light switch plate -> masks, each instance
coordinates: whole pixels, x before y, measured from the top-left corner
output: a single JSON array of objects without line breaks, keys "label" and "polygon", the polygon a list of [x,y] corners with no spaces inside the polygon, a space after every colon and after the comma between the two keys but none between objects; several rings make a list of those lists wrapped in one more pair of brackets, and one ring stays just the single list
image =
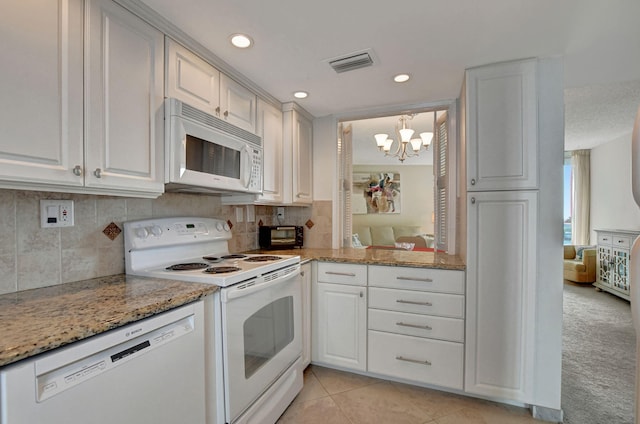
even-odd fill
[{"label": "light switch plate", "polygon": [[70,227],[74,225],[74,215],[73,200],[40,200],[40,210],[41,228]]}]

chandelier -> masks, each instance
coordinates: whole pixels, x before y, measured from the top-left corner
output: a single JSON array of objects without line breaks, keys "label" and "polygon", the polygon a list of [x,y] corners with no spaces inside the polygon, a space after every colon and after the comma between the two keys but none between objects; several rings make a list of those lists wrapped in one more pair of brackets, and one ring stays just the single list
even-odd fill
[{"label": "chandelier", "polygon": [[396,133],[398,140],[398,145],[394,153],[390,153],[394,142],[388,135],[383,133],[374,135],[378,149],[384,152],[385,156],[396,157],[402,162],[408,157],[418,156],[422,145],[427,151],[433,137],[433,132],[423,132],[419,134],[419,138],[412,138],[415,131],[407,126],[407,121],[412,120],[416,114],[404,115],[400,116],[396,125]]}]

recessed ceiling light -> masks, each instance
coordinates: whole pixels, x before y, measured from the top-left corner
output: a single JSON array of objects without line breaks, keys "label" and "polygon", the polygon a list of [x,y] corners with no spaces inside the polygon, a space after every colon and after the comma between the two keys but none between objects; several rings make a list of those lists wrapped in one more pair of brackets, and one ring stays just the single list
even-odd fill
[{"label": "recessed ceiling light", "polygon": [[248,36],[244,34],[238,34],[232,34],[230,37],[230,42],[236,47],[244,49],[249,47],[253,45],[253,40]]},{"label": "recessed ceiling light", "polygon": [[299,99],[303,99],[308,97],[309,93],[305,91],[297,91],[293,93],[294,97]]},{"label": "recessed ceiling light", "polygon": [[394,79],[395,82],[400,83],[408,81],[410,78],[411,77],[407,74],[397,74],[399,75],[395,75],[393,79]]}]

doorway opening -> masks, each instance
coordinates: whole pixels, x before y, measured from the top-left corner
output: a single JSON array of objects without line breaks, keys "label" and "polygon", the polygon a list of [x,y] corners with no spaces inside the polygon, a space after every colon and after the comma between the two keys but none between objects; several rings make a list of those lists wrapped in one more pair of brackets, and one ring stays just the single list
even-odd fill
[{"label": "doorway opening", "polygon": [[[455,154],[451,159],[449,144],[451,127],[455,125],[455,103],[451,104],[425,107],[360,117],[349,117],[340,120],[338,127],[338,151],[340,179],[339,194],[342,221],[340,226],[342,247],[392,247],[419,250],[449,250],[447,231],[449,227],[447,219],[451,213],[448,181],[451,169],[455,172]],[[405,147],[407,153],[403,155],[398,131],[403,125],[415,131],[414,140],[423,132],[434,133],[429,147],[423,142],[416,152],[409,142]],[[387,134],[394,144],[387,148],[377,146],[375,134]],[[455,206],[455,190],[453,194]]]}]

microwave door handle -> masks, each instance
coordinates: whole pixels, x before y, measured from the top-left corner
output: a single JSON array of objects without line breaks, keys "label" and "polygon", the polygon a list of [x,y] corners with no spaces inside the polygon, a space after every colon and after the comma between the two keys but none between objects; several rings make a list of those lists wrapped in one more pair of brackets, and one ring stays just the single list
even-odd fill
[{"label": "microwave door handle", "polygon": [[251,149],[248,146],[244,146],[243,148],[244,166],[243,179],[242,183],[244,187],[248,189],[251,182],[252,155]]}]

